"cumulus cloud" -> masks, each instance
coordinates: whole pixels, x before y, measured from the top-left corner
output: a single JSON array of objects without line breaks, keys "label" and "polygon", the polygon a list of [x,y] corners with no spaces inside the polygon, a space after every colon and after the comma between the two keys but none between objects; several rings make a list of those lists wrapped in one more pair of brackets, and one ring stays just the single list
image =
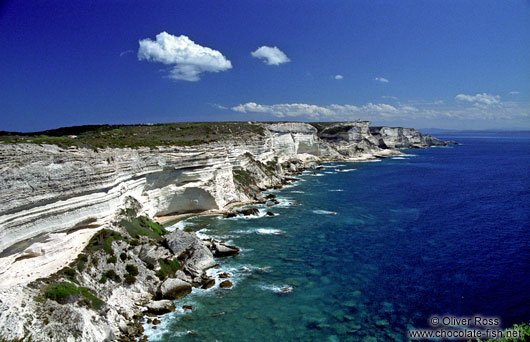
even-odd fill
[{"label": "cumulus cloud", "polygon": [[342,80],[344,77],[342,75],[338,74],[333,77],[337,80]]},{"label": "cumulus cloud", "polygon": [[377,77],[373,80],[383,83],[389,83],[389,80],[385,78],[381,77]]},{"label": "cumulus cloud", "polygon": [[370,120],[379,124],[389,124],[394,125],[400,123],[412,126],[417,125],[419,121],[425,124],[431,124],[446,123],[454,128],[462,128],[459,123],[467,123],[471,129],[473,124],[486,125],[488,121],[498,124],[500,119],[507,125],[513,124],[516,128],[521,122],[527,122],[530,118],[530,109],[527,105],[514,102],[505,102],[495,106],[476,106],[471,103],[464,107],[452,108],[440,102],[425,102],[417,104],[405,104],[398,102],[393,105],[385,103],[368,103],[363,105],[343,104],[332,104],[323,106],[311,104],[298,103],[274,104],[268,105],[249,102],[229,108],[240,113],[264,115],[270,115],[280,118],[286,118],[297,117],[302,119],[332,121]]},{"label": "cumulus cloud", "polygon": [[369,103],[359,106],[348,104],[334,104],[323,106],[296,103],[292,104],[282,104],[264,105],[253,102],[250,102],[230,108],[233,110],[242,113],[251,113],[270,114],[279,118],[304,116],[313,119],[346,120],[352,120],[360,118],[372,119],[376,117],[383,118],[399,118],[405,116],[409,118],[418,114],[419,110],[413,106],[405,105],[395,106],[383,103],[379,104]]},{"label": "cumulus cloud", "polygon": [[483,93],[481,94],[472,95],[460,94],[456,95],[455,99],[460,101],[474,103],[472,104],[479,105],[486,105],[486,106],[498,104],[500,103],[500,96],[496,95],[486,94],[488,93]]},{"label": "cumulus cloud", "polygon": [[334,111],[328,108],[315,105],[293,103],[295,104],[285,104],[263,105],[252,102],[247,103],[238,105],[239,106],[232,107],[232,110],[243,113],[262,113],[271,114],[277,117],[287,117],[306,116],[314,118],[324,117],[333,115]]},{"label": "cumulus cloud", "polygon": [[197,81],[200,79],[199,75],[204,72],[218,72],[227,70],[232,68],[231,62],[222,55],[219,51],[197,44],[184,35],[179,36],[175,36],[165,32],[160,32],[154,41],[148,38],[139,40],[138,59],[162,63],[171,67],[168,77],[176,80]]},{"label": "cumulus cloud", "polygon": [[281,51],[278,47],[261,46],[261,47],[251,53],[252,56],[256,58],[262,59],[265,64],[272,65],[278,65],[289,62],[290,60],[285,53]]}]

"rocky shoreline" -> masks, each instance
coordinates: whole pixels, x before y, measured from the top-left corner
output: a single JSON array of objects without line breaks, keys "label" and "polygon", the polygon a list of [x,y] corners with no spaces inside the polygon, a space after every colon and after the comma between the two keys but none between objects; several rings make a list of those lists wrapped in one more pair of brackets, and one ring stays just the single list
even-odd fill
[{"label": "rocky shoreline", "polygon": [[[131,341],[140,338],[146,341],[141,323],[145,315],[158,315],[174,310],[173,300],[186,295],[195,287],[211,288],[216,281],[206,275],[206,271],[216,265],[215,258],[229,257],[238,253],[238,248],[213,240],[202,240],[194,234],[180,230],[169,232],[159,223],[200,214],[233,216],[253,214],[250,209],[236,209],[235,205],[270,201],[273,206],[275,198],[263,196],[263,190],[280,187],[296,180],[293,176],[324,161],[361,161],[401,154],[396,148],[419,148],[448,143],[410,129],[377,127],[372,129],[367,122],[329,124],[324,128],[298,123],[261,124],[266,133],[252,141],[231,140],[192,148],[161,148],[157,150],[106,149],[97,152],[80,149],[63,149],[47,145],[0,145],[0,159],[4,164],[0,184],[2,203],[0,210],[0,267],[0,337],[7,341],[24,338],[42,341]],[[230,280],[224,277],[219,287],[231,288]],[[159,319],[147,317],[152,323]]]}]

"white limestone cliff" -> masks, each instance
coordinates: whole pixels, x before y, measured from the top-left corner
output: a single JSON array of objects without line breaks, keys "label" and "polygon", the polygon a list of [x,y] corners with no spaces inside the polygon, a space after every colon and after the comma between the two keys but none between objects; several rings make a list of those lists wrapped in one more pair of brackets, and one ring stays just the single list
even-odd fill
[{"label": "white limestone cliff", "polygon": [[[193,147],[171,147],[124,149],[109,148],[94,150],[83,148],[62,148],[51,145],[21,144],[0,144],[0,324],[12,321],[12,307],[35,292],[25,286],[35,280],[55,273],[70,263],[86,246],[91,237],[101,229],[109,226],[131,198],[138,203],[142,214],[151,217],[159,217],[173,214],[224,210],[231,204],[249,202],[260,198],[260,191],[281,183],[283,177],[298,165],[305,167],[311,162],[333,160],[362,160],[398,153],[388,148],[423,147],[443,142],[412,129],[380,127],[370,128],[368,122],[339,123],[327,126],[322,130],[309,123],[290,123],[258,124],[264,128],[264,133],[246,141],[237,138]],[[98,337],[106,334],[104,325],[96,325],[91,328],[89,324],[83,341],[102,340]],[[19,338],[28,332],[18,326],[0,328],[0,337]],[[239,170],[249,171],[257,182],[251,186],[243,186],[234,176]],[[19,310],[18,314],[35,310],[36,303]],[[117,304],[128,295],[118,293]],[[88,312],[83,319],[91,319]]]}]

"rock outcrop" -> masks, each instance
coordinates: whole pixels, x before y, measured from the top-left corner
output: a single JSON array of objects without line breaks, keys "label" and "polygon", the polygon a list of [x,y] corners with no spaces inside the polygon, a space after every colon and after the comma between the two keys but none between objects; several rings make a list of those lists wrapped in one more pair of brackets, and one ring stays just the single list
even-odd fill
[{"label": "rock outcrop", "polygon": [[175,305],[172,300],[162,299],[164,300],[160,300],[149,302],[146,306],[148,313],[158,314],[162,314],[174,311],[176,309]]},{"label": "rock outcrop", "polygon": [[165,281],[161,284],[158,292],[161,297],[165,299],[178,299],[183,297],[187,294],[191,292],[192,288],[191,284],[179,279],[174,278],[170,278]]},{"label": "rock outcrop", "polygon": [[[0,339],[18,339],[26,337],[41,341],[97,341],[112,340],[119,336],[138,336],[142,332],[135,324],[145,304],[152,311],[171,309],[167,302],[149,303],[156,294],[161,298],[176,298],[190,291],[193,286],[212,287],[212,280],[205,277],[205,270],[215,265],[214,254],[218,257],[237,254],[237,248],[210,241],[202,241],[193,234],[178,230],[169,234],[150,227],[145,218],[154,218],[183,213],[220,213],[232,204],[275,201],[264,197],[261,191],[268,188],[281,187],[286,177],[316,162],[340,160],[364,160],[400,153],[393,148],[416,148],[447,143],[413,129],[381,127],[371,127],[369,122],[356,121],[344,123],[255,123],[260,133],[244,140],[235,136],[229,139],[191,147],[123,148],[65,148],[53,145],[23,144],[0,144]],[[62,279],[72,294],[69,304],[61,304],[49,298],[42,299],[43,292],[58,284],[54,279]],[[128,225],[123,223],[124,212],[135,212]],[[96,297],[104,298],[104,304],[98,302]]]}]

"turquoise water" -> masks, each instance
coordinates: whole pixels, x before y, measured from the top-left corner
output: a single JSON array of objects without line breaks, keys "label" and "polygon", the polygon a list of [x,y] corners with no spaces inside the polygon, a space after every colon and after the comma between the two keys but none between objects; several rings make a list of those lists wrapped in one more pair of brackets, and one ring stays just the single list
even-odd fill
[{"label": "turquoise water", "polygon": [[156,331],[146,326],[152,341],[406,341],[406,330],[415,327],[428,328],[428,318],[434,314],[472,315],[478,313],[502,318],[503,326],[530,320],[530,242],[529,238],[530,206],[530,134],[517,136],[461,135],[449,137],[460,142],[460,146],[405,151],[415,156],[367,163],[330,163],[315,176],[307,173],[295,187],[286,188],[276,193],[282,200],[280,205],[270,208],[278,216],[247,219],[222,219],[218,217],[196,217],[184,223],[202,234],[213,236],[243,248],[239,256],[219,260],[220,268],[210,270],[210,275],[230,271],[235,287],[229,290],[214,288],[207,290],[195,289],[191,295],[178,301],[177,306],[194,305],[194,311],[180,309],[164,317]]}]

